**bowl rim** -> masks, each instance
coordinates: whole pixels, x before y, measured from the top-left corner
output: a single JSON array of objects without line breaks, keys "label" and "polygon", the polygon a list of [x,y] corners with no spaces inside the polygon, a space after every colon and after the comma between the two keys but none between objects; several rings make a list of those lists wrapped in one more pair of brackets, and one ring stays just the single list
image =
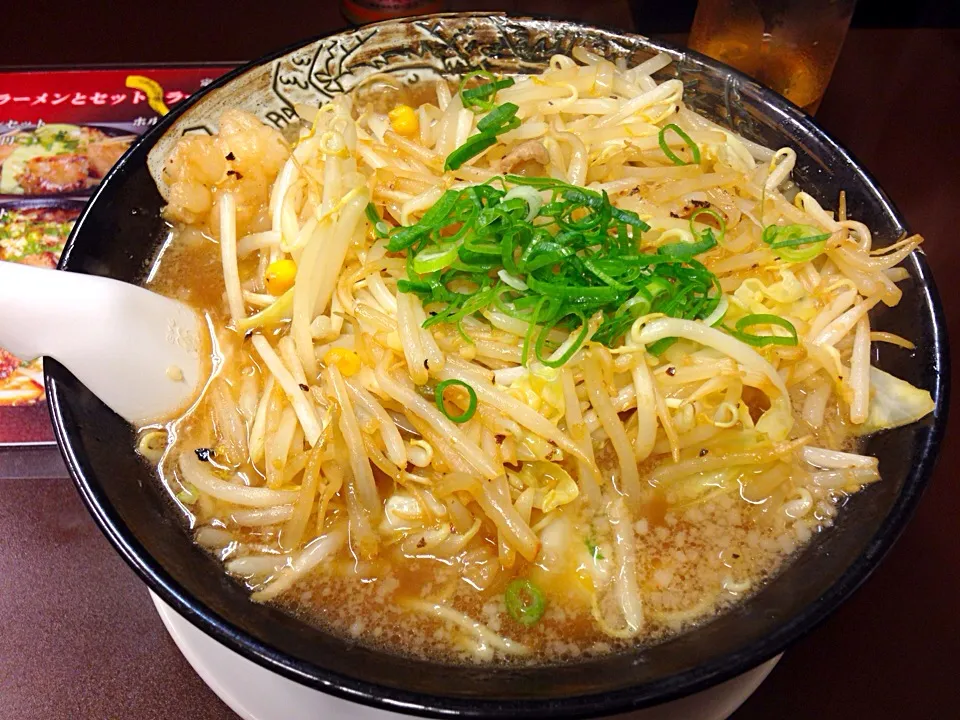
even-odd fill
[{"label": "bowl rim", "polygon": [[[864,549],[825,593],[770,634],[748,645],[654,682],[604,692],[542,700],[484,699],[435,695],[395,688],[338,673],[296,659],[256,639],[203,605],[156,563],[112,507],[105,494],[90,481],[84,459],[71,442],[61,401],[61,386],[49,370],[44,370],[48,405],[58,447],[83,502],[110,543],[149,588],[196,627],[234,651],[269,670],[342,699],[393,712],[430,717],[567,718],[598,717],[635,710],[689,695],[730,679],[770,659],[816,628],[864,583],[890,549],[914,513],[933,472],[948,419],[950,380],[950,364],[945,315],[926,257],[921,250],[908,256],[918,274],[921,297],[931,313],[935,384],[930,390],[935,402],[932,427],[919,442],[920,461],[907,476],[895,502]],[[766,105],[785,115],[842,158],[883,205],[886,213],[905,229],[905,220],[869,172],[853,156],[798,107],[770,89],[729,66],[684,47],[623,30],[555,18],[499,12],[441,13],[394,19],[365,26],[370,27],[448,17],[468,18],[501,17],[511,20],[574,25],[642,43],[650,49],[685,55],[724,74],[740,87],[747,86]],[[234,68],[184,101],[136,140],[97,187],[82,215],[78,218],[62,255],[59,269],[67,270],[89,210],[115,177],[121,176],[131,157],[152,147],[182,115],[209,94],[250,71],[325,38],[352,31],[348,28],[301,40]]]}]

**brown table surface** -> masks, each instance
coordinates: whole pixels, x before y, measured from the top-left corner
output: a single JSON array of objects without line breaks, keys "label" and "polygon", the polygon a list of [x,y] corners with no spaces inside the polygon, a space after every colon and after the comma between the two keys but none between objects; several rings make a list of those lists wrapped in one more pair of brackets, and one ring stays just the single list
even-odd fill
[{"label": "brown table surface", "polygon": [[[0,713],[2,720],[98,718],[235,718],[194,673],[165,633],[143,586],[99,534],[68,479],[0,481]],[[914,520],[880,569],[853,598],[818,630],[794,645],[758,692],[734,715],[735,720],[835,720],[853,718],[960,718],[960,611],[960,527],[960,486],[953,475],[960,457],[948,437],[939,467]],[[953,130],[960,115],[960,31],[920,30],[853,30],[849,36],[817,119],[868,167],[904,213],[911,227],[929,238],[925,248],[938,280],[953,336],[960,337],[960,290],[951,286],[960,276],[960,240],[952,233],[960,226],[957,146]],[[1,63],[27,65],[217,60],[250,57],[343,24],[330,3],[288,1],[279,16],[276,4],[239,0],[229,5],[168,0],[161,2],[118,4],[66,4],[59,22],[31,21],[23,4],[4,17],[5,39]],[[588,21],[632,28],[625,4],[610,1],[574,2],[520,3],[531,12],[568,7]],[[485,6],[516,9],[516,3],[493,3]]]}]

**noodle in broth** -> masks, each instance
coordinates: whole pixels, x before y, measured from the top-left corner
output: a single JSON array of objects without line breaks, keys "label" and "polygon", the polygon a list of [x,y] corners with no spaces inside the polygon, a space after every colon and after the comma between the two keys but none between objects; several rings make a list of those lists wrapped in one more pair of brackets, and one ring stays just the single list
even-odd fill
[{"label": "noodle in broth", "polygon": [[217,137],[183,137],[164,169],[174,240],[155,273],[154,288],[188,301],[211,317],[218,332],[219,371],[196,408],[167,425],[144,428],[140,444],[189,518],[197,542],[216,554],[258,602],[277,602],[313,622],[392,650],[452,660],[550,662],[657,640],[701,622],[753,592],[814,534],[830,526],[846,496],[880,479],[876,458],[856,454],[856,437],[917,420],[933,410],[930,395],[871,366],[871,342],[910,343],[873,329],[870,309],[900,301],[901,261],[922,242],[918,235],[877,250],[868,227],[847,216],[842,195],[832,212],[791,182],[795,151],[763,149],[694,113],[683,104],[681,81],[653,79],[670,60],[662,55],[628,70],[580,48],[539,75],[501,79],[482,72],[452,88],[442,79],[405,99],[389,94],[345,95],[320,108],[296,108],[305,122],[294,143],[238,109],[224,112]]}]

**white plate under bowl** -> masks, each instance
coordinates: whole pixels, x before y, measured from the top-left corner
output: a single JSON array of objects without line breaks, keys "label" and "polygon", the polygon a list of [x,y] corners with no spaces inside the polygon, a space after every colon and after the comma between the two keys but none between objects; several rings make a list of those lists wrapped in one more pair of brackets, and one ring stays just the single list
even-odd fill
[{"label": "white plate under bowl", "polygon": [[[409,717],[352,703],[309,688],[265,669],[222,645],[193,626],[151,592],[151,597],[166,628],[181,652],[203,680],[229,707],[245,720],[388,720]],[[615,717],[624,720],[725,720],[757,689],[779,660],[779,656],[735,678],[694,695],[670,703]]]}]

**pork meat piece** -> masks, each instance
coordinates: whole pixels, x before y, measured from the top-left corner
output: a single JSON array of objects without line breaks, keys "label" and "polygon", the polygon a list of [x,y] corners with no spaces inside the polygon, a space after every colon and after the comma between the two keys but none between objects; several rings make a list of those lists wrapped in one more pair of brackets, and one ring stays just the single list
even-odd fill
[{"label": "pork meat piece", "polygon": [[108,139],[89,144],[87,148],[87,154],[91,178],[103,178],[129,147],[130,141],[126,139]]},{"label": "pork meat piece", "polygon": [[89,163],[86,155],[70,154],[34,157],[26,161],[24,171],[16,180],[26,194],[50,194],[72,192],[88,188],[89,176]]}]

